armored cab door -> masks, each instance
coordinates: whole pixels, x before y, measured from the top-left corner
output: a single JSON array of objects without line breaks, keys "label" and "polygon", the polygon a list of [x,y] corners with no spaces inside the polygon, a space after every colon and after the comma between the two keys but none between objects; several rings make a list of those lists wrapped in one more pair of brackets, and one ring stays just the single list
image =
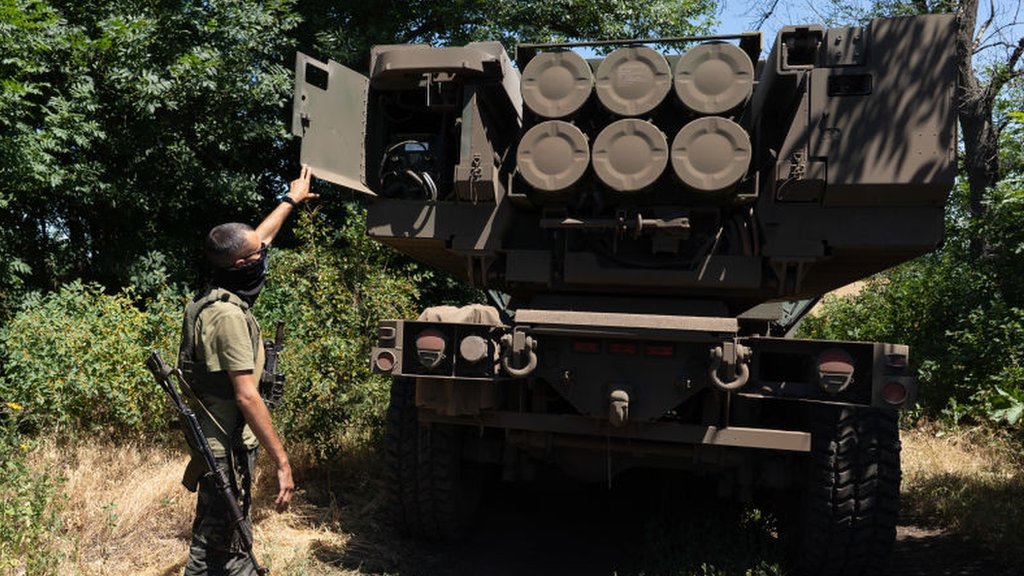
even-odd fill
[{"label": "armored cab door", "polygon": [[374,194],[366,185],[365,162],[366,106],[369,82],[367,78],[333,61],[326,64],[301,53],[297,53],[292,125],[293,134],[302,138],[301,162],[310,166],[315,176],[367,194]]}]

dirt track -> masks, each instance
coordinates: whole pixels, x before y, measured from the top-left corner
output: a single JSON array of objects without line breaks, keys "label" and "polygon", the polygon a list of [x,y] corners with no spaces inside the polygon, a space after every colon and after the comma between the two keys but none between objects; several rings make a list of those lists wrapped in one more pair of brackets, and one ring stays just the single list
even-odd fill
[{"label": "dirt track", "polygon": [[[344,551],[321,549],[317,554],[320,560],[368,573],[450,576],[539,576],[554,575],[565,576],[686,574],[706,563],[728,574],[743,574],[747,569],[773,565],[778,558],[777,544],[769,533],[751,535],[721,526],[737,523],[733,512],[717,510],[713,496],[683,503],[691,512],[671,516],[668,522],[651,519],[663,514],[661,498],[636,498],[632,495],[595,490],[525,492],[499,489],[485,504],[481,522],[465,541],[457,544],[425,544],[402,540],[396,543],[394,535],[378,530],[357,530]],[[909,525],[900,527],[889,573],[895,576],[1008,576],[1021,572],[999,565],[977,547],[950,534]]]}]

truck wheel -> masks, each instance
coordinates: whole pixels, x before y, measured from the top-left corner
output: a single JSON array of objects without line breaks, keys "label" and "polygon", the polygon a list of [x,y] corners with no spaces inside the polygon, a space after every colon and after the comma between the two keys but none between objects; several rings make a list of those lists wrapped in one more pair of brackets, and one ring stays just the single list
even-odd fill
[{"label": "truck wheel", "polygon": [[415,381],[396,377],[392,382],[390,393],[390,401],[386,416],[386,491],[393,522],[400,532],[407,534],[416,534],[422,532],[417,501],[418,488],[417,477],[417,440],[418,426],[415,403]]},{"label": "truck wheel", "polygon": [[447,540],[459,539],[475,516],[480,496],[480,476],[474,467],[462,462],[463,427],[437,424],[421,425],[418,420],[415,402],[415,380],[396,378],[392,382],[390,403],[387,414],[386,456],[387,460],[387,489],[396,527],[403,533],[419,538]]},{"label": "truck wheel", "polygon": [[812,450],[808,464],[808,478],[801,497],[797,498],[798,513],[790,537],[790,555],[797,574],[809,576],[866,576],[882,573],[894,542],[898,517],[900,478],[900,444],[896,411],[845,407],[813,408],[811,415]]}]

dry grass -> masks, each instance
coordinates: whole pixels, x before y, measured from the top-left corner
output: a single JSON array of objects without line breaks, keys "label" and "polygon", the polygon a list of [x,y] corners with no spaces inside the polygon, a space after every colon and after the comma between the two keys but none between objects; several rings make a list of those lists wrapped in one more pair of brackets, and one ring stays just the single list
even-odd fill
[{"label": "dry grass", "polygon": [[[32,454],[33,462],[65,477],[60,550],[63,560],[56,573],[85,576],[122,574],[163,575],[180,574],[186,557],[195,497],[178,483],[187,458],[183,453],[140,444],[57,446],[49,442]],[[267,458],[260,458],[254,518],[257,557],[278,576],[351,576],[392,573],[410,574],[423,573],[424,552],[392,535],[383,525],[378,454],[357,445],[333,466],[316,466],[300,449],[291,452],[298,489],[291,511],[277,515],[271,508],[275,483]],[[935,426],[927,425],[903,433],[904,505],[906,521],[961,532],[1012,561],[1020,561],[1024,549],[1024,456],[1018,453],[1019,444],[1006,435],[978,429],[943,432]]]},{"label": "dry grass", "polygon": [[[57,574],[93,576],[123,574],[156,576],[181,574],[187,555],[195,497],[179,484],[188,457],[182,452],[138,444],[58,446],[48,442],[32,454],[34,465],[48,468],[65,479],[61,514],[63,531],[58,540],[61,559]],[[295,459],[298,490],[291,510],[281,515],[271,511],[276,484],[264,457],[258,470],[254,520],[257,557],[277,575],[329,574],[343,576],[364,573],[336,565],[330,558],[348,556],[341,554],[349,545],[350,536],[342,522],[351,513],[373,518],[377,512],[363,505],[349,509],[329,497],[335,490],[358,489],[373,492],[372,488],[358,479],[373,477],[359,466],[333,485],[331,475],[314,477],[308,459],[299,453]],[[327,559],[318,559],[324,549],[333,553]]]},{"label": "dry grass", "polygon": [[176,561],[188,550],[185,539],[190,523],[190,499],[179,483],[184,455],[160,450],[141,449],[136,443],[117,446],[84,445],[71,448],[48,443],[33,454],[34,460],[65,477],[62,511],[63,536],[60,540],[63,559],[58,572],[62,574],[98,575],[107,574],[160,574],[179,571],[183,563]]},{"label": "dry grass", "polygon": [[1011,563],[1024,560],[1024,457],[1021,453],[1021,443],[1006,433],[984,428],[963,428],[950,431],[931,424],[924,424],[902,434],[903,450],[903,514],[912,522],[956,531],[979,543]]}]

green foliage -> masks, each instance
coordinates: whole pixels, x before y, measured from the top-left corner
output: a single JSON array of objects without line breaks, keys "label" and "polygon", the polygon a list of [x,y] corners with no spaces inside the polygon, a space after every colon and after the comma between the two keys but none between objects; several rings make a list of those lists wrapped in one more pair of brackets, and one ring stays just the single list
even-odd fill
[{"label": "green foliage", "polygon": [[658,514],[645,524],[642,553],[644,569],[638,573],[662,576],[782,576],[780,545],[773,533],[777,531],[774,519],[758,509],[725,501],[712,500],[702,503],[693,503],[682,517]]},{"label": "green foliage", "polygon": [[[1007,178],[990,192],[987,204],[988,210],[980,228],[981,233],[987,240],[986,247],[987,253],[983,255],[981,265],[995,283],[999,294],[1004,298],[1008,306],[1016,308],[1024,308],[1024,229],[1021,225],[1024,220],[1024,180]],[[1018,170],[1024,169],[1024,163],[1018,166]]]},{"label": "green foliage", "polygon": [[273,320],[287,320],[287,341],[280,360],[287,375],[286,401],[275,416],[287,437],[306,442],[320,458],[336,454],[347,437],[373,435],[379,429],[388,398],[388,380],[370,374],[369,363],[370,349],[375,343],[377,324],[382,319],[415,317],[417,310],[413,268],[393,252],[370,240],[362,231],[363,212],[350,204],[348,221],[354,224],[337,230],[326,224],[317,211],[303,212],[296,232],[302,243],[297,251],[272,251],[268,283],[253,309],[268,334],[273,328]]},{"label": "green foliage", "polygon": [[[390,250],[370,240],[362,231],[363,212],[353,204],[348,207],[350,225],[337,230],[326,223],[319,212],[304,211],[298,224],[299,250],[273,250],[267,286],[254,308],[269,338],[278,319],[287,320],[287,345],[280,362],[288,375],[287,401],[275,417],[284,433],[293,440],[306,443],[321,457],[336,454],[347,438],[375,436],[387,404],[389,382],[370,373],[368,360],[380,319],[415,317],[418,311],[416,283],[422,271]],[[75,436],[82,432],[114,429],[123,434],[158,434],[167,428],[168,403],[142,362],[150,350],[160,350],[169,362],[176,355],[184,300],[174,289],[163,288],[153,297],[141,299],[131,290],[106,295],[99,286],[74,282],[48,295],[27,297],[11,321],[0,329],[0,359],[5,370],[0,377],[0,399],[24,406],[25,421],[63,436]],[[158,282],[160,261],[155,259],[146,278]],[[454,301],[462,292],[447,286]],[[430,281],[445,288],[436,278]]]},{"label": "green foliage", "polygon": [[1013,425],[1020,423],[1024,414],[1024,390],[1018,388],[1007,391],[997,386],[993,388],[996,394],[990,401],[991,409],[989,413],[990,417],[997,421],[1004,421],[1008,424]]},{"label": "green foliage", "polygon": [[328,0],[315,0],[298,6],[307,24],[298,31],[299,45],[323,57],[329,57],[357,69],[366,69],[369,46],[378,43],[421,43],[437,45],[458,44],[479,40],[499,40],[509,48],[520,42],[541,42],[688,35],[706,32],[714,22],[715,0],[657,0],[646,2],[631,0],[524,0],[516,2],[497,0],[459,0],[451,2],[381,0],[377,2],[359,2],[339,3]]},{"label": "green foliage", "polygon": [[97,286],[74,282],[49,295],[28,298],[13,319],[0,330],[0,348],[5,372],[0,377],[0,399],[22,405],[28,418],[34,426],[72,435],[91,430],[112,429],[122,432],[155,432],[166,428],[166,401],[142,363],[151,349],[176,350],[182,300],[167,292],[152,302],[146,311],[139,309],[137,300],[128,291],[108,296]]},{"label": "green foliage", "polygon": [[957,2],[953,0],[917,0],[910,2],[903,0],[873,0],[869,1],[829,0],[828,6],[825,11],[825,21],[830,26],[843,26],[858,23],[866,23],[873,18],[888,18],[928,14],[956,12],[957,8]]},{"label": "green foliage", "polygon": [[[980,223],[965,216],[963,190],[956,192],[947,220],[947,243],[938,253],[926,256],[874,277],[858,295],[850,298],[825,298],[823,313],[805,320],[799,331],[807,337],[908,343],[911,347],[911,360],[919,378],[919,402],[932,414],[942,413],[955,422],[965,418],[985,418],[1016,423],[1021,419],[1016,407],[1024,398],[1024,311],[1024,232],[1019,225],[1024,219],[1024,188],[1007,180],[990,192],[989,208]],[[972,258],[969,239],[979,229],[988,240],[987,252],[980,258]]]},{"label": "green foliage", "polygon": [[1000,156],[1000,165],[1008,182],[1014,182],[1018,188],[1024,185],[1024,110],[1020,109],[1019,103],[1024,99],[1024,80],[1019,79],[1008,87],[1009,97],[997,103],[1004,119],[1005,124],[1000,134],[999,152]]},{"label": "green foliage", "polygon": [[136,0],[0,0],[0,308],[17,300],[22,289],[46,289],[74,279],[98,283],[115,290],[138,281],[137,289],[150,290],[156,257],[171,282],[192,284],[201,269],[201,234],[224,220],[254,221],[263,203],[280,192],[288,174],[296,173],[297,153],[288,127],[295,48],[364,70],[371,45],[402,42],[457,43],[480,39],[514,41],[690,34],[708,29],[716,4],[711,0],[609,0],[405,2],[353,2],[277,0],[187,0],[179,2],[140,2]]},{"label": "green foliage", "polygon": [[35,470],[27,464],[27,455],[34,445],[34,441],[21,433],[18,428],[24,416],[23,406],[13,402],[0,403],[0,574],[54,574],[59,557],[55,550],[55,532],[60,527],[57,479],[48,473]]},{"label": "green foliage", "polygon": [[226,216],[236,219],[252,218],[261,199],[272,195],[282,183],[275,175],[293,152],[286,151],[288,136],[282,111],[291,89],[292,41],[287,34],[299,23],[291,0],[227,0],[149,3],[132,0],[0,0],[0,197],[0,262],[0,289],[30,272],[30,286],[43,287],[76,277],[119,288],[156,253],[177,266],[167,271],[177,280],[190,279],[192,266],[199,259],[199,235]]}]

